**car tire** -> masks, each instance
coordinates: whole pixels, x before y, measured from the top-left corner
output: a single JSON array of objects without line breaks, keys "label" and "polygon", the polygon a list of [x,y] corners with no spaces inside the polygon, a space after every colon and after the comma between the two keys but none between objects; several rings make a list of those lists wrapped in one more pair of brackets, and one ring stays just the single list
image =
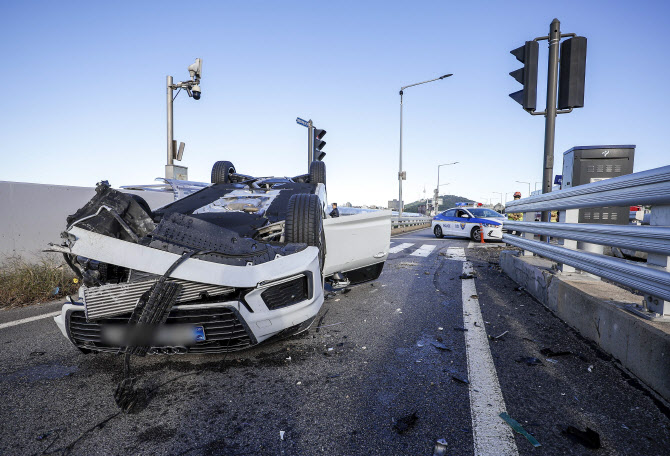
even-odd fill
[{"label": "car tire", "polygon": [[434,234],[436,238],[443,238],[444,235],[440,225],[437,225],[434,229]]},{"label": "car tire", "polygon": [[230,174],[236,173],[234,165],[229,161],[217,161],[213,166],[211,174],[211,182],[215,184],[226,183],[230,183]]},{"label": "car tire", "polygon": [[313,194],[297,194],[291,196],[288,203],[288,208],[285,223],[285,229],[284,233],[285,241],[289,243],[304,243],[310,246],[314,246],[319,248],[319,255],[320,269],[323,268],[325,257],[325,236],[323,228],[323,212],[321,202],[318,196]]},{"label": "car tire", "polygon": [[326,167],[324,162],[320,161],[312,161],[309,168],[309,177],[310,183],[319,183],[326,184]]},{"label": "car tire", "polygon": [[473,228],[471,232],[471,239],[476,242],[481,242],[480,229],[480,228],[481,227],[477,226]]}]

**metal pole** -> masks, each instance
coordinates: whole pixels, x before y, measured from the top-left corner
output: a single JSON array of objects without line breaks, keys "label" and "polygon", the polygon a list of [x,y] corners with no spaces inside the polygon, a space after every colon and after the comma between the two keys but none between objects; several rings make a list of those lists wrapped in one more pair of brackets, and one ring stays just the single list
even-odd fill
[{"label": "metal pole", "polygon": [[[554,164],[555,123],[556,119],[557,90],[560,34],[560,22],[557,18],[550,23],[549,40],[549,50],[548,69],[547,92],[545,133],[544,156],[544,164],[542,186],[542,194],[551,192],[553,170]],[[551,217],[551,211],[543,211],[541,220],[544,222],[549,222]],[[541,235],[541,241],[547,242],[547,235]]]},{"label": "metal pole", "polygon": [[435,197],[435,204],[434,202],[435,210],[435,215],[439,214],[438,213],[439,190],[439,186],[440,186],[439,182],[440,178],[440,165],[438,165],[438,172],[437,185],[436,189],[437,191]]},{"label": "metal pole", "polygon": [[400,140],[399,163],[399,172],[398,176],[399,182],[399,215],[401,218],[403,212],[402,191],[402,151],[403,139],[402,135],[403,119],[403,92],[401,89],[400,94]]},{"label": "metal pole", "polygon": [[314,137],[313,133],[314,131],[314,127],[311,118],[308,122],[308,173],[313,159],[313,154],[314,142],[313,144]]},{"label": "metal pole", "polygon": [[[173,76],[167,76],[167,165],[173,165],[174,150],[172,150],[173,146]],[[168,178],[167,174],[165,178]]]}]

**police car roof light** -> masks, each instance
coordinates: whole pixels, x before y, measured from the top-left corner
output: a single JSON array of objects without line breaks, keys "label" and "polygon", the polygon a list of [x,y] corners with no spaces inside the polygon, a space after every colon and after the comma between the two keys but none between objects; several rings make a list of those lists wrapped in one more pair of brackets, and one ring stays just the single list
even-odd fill
[{"label": "police car roof light", "polygon": [[466,206],[469,204],[466,202],[458,202],[454,204],[457,206],[455,207],[461,207]]}]

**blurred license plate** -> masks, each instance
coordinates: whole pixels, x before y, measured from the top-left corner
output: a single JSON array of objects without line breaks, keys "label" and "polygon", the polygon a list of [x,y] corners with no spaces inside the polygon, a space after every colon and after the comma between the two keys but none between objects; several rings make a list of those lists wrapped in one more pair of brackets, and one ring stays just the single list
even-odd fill
[{"label": "blurred license plate", "polygon": [[194,329],[195,342],[199,342],[207,340],[206,339],[204,328],[203,326],[195,326]]}]

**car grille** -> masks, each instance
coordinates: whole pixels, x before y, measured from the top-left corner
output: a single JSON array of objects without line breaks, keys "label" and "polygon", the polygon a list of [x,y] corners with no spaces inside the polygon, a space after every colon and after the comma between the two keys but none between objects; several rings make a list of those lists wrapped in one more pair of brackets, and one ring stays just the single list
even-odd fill
[{"label": "car grille", "polygon": [[[167,319],[166,325],[180,325],[187,324],[203,327],[206,339],[188,347],[154,347],[148,352],[169,354],[178,353],[219,353],[239,350],[250,347],[253,343],[245,327],[232,309],[228,307],[187,308],[172,309]],[[70,312],[67,320],[68,330],[72,341],[78,347],[95,351],[110,352],[117,352],[120,347],[107,345],[101,339],[102,325],[122,325],[128,322],[130,313],[93,321],[86,321],[86,317],[83,310]]]},{"label": "car grille", "polygon": [[[86,315],[89,320],[93,320],[132,312],[136,305],[139,298],[155,284],[157,280],[144,280],[118,284],[111,284],[95,287],[83,287]],[[183,286],[177,299],[177,303],[181,303],[200,299],[204,296],[210,297],[221,296],[235,292],[234,288],[220,286],[176,279],[169,279]]]},{"label": "car grille", "polygon": [[304,275],[291,280],[285,281],[276,285],[269,286],[266,290],[261,293],[261,297],[268,308],[273,310],[288,306],[308,299],[308,278]]}]

